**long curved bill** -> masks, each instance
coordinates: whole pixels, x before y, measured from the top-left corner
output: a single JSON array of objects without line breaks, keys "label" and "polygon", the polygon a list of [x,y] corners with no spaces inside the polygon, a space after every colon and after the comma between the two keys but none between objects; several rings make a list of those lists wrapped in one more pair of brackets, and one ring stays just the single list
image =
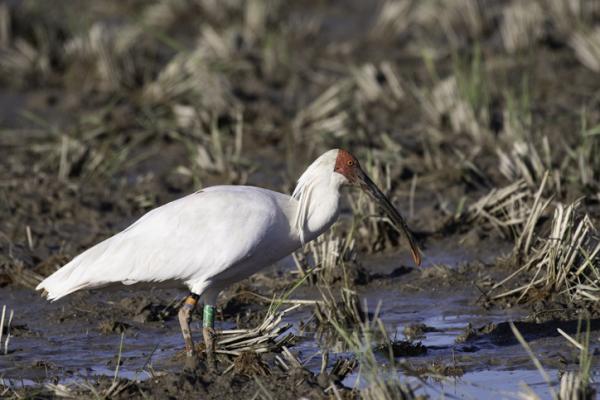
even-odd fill
[{"label": "long curved bill", "polygon": [[412,256],[416,265],[420,267],[421,261],[421,254],[413,236],[404,219],[401,215],[371,179],[360,169],[357,178],[361,189],[369,195],[372,199],[376,201],[379,206],[385,210],[389,217],[396,226],[406,237],[409,243]]}]

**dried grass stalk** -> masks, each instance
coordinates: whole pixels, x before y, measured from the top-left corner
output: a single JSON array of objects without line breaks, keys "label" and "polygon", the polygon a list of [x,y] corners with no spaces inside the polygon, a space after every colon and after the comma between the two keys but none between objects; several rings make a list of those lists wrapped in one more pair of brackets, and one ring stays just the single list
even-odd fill
[{"label": "dried grass stalk", "polygon": [[357,260],[357,252],[355,246],[355,240],[351,235],[341,238],[336,230],[330,230],[329,232],[321,236],[316,240],[308,244],[309,253],[304,258],[312,258],[316,280],[320,284],[329,285],[339,280],[344,278],[345,266],[349,264],[356,264]]},{"label": "dried grass stalk", "polygon": [[157,102],[169,102],[181,97],[193,98],[197,103],[217,112],[228,109],[234,102],[229,82],[222,75],[212,68],[207,60],[207,47],[198,47],[190,52],[179,52],[161,71],[155,81],[148,84],[144,91],[144,95],[150,100]]},{"label": "dried grass stalk", "polygon": [[311,140],[322,140],[323,135],[328,135],[332,134],[338,138],[348,134],[347,122],[349,117],[346,107],[350,100],[351,96],[351,88],[352,82],[349,80],[343,80],[334,84],[328,88],[305,108],[301,109],[294,119],[293,124],[294,136],[298,142],[307,137]]},{"label": "dried grass stalk", "polygon": [[526,271],[532,272],[533,276],[527,284],[506,291],[493,297],[493,299],[517,295],[517,301],[521,301],[533,288],[540,292],[564,294],[574,304],[593,304],[600,301],[600,265],[597,258],[600,248],[597,232],[590,218],[587,214],[580,216],[578,212],[579,202],[567,206],[557,204],[555,209],[550,233],[547,238],[537,237],[533,246],[526,246],[529,252],[524,254],[526,262],[520,269],[492,288],[496,289],[504,286],[521,272]]},{"label": "dried grass stalk", "polygon": [[584,5],[582,4],[582,0],[547,0],[543,3],[547,8],[548,13],[555,28],[563,35],[569,35],[577,26],[583,14]]},{"label": "dried grass stalk", "polygon": [[583,32],[579,31],[574,33],[570,41],[570,45],[574,49],[577,59],[585,66],[595,72],[600,72],[600,27],[598,27],[589,32]]},{"label": "dried grass stalk", "polygon": [[531,213],[530,201],[533,196],[528,186],[524,180],[518,180],[518,181],[505,187],[498,189],[493,189],[487,194],[471,205],[456,218],[461,223],[471,224],[475,223],[481,226],[485,226],[497,230],[504,238],[517,238],[521,233]]},{"label": "dried grass stalk", "polygon": [[372,39],[387,39],[396,37],[406,31],[411,21],[410,15],[411,5],[411,1],[407,0],[381,0],[379,3],[379,8],[375,19],[369,34]]},{"label": "dried grass stalk", "polygon": [[541,182],[547,170],[550,169],[550,146],[547,137],[542,138],[542,155],[541,157],[535,145],[529,142],[518,140],[513,143],[510,153],[506,153],[500,149],[496,150],[499,160],[499,170],[510,182],[519,179],[525,180],[529,186],[533,188]]},{"label": "dried grass stalk", "polygon": [[427,117],[434,126],[439,126],[447,117],[450,124],[452,131],[456,133],[466,133],[481,143],[485,137],[489,136],[489,118],[487,110],[483,108],[479,110],[475,109],[465,93],[466,88],[460,89],[456,76],[451,76],[438,82],[429,95],[415,88],[414,93],[421,103]]},{"label": "dried grass stalk", "polygon": [[6,275],[10,278],[13,283],[29,288],[34,289],[44,278],[43,276],[37,273],[26,267],[21,263],[5,265],[4,268]]},{"label": "dried grass stalk", "polygon": [[291,324],[287,323],[282,323],[284,316],[302,305],[298,304],[281,311],[275,311],[267,313],[264,320],[258,327],[251,329],[239,329],[235,330],[218,332],[218,336],[216,342],[216,353],[234,356],[238,356],[245,352],[265,353],[272,352],[281,352],[283,347],[292,343],[295,337],[292,333],[282,336],[285,332],[291,328]]},{"label": "dried grass stalk", "polygon": [[530,47],[543,33],[544,14],[539,4],[534,1],[516,1],[507,6],[503,11],[503,17],[500,30],[505,49],[510,53],[514,53],[522,49]]},{"label": "dried grass stalk", "polygon": [[40,77],[46,77],[50,72],[50,56],[41,48],[37,48],[29,42],[21,38],[16,38],[12,46],[3,49],[0,58],[0,71],[15,77],[26,77],[32,74],[36,74]]},{"label": "dried grass stalk", "polygon": [[[8,354],[8,347],[11,337],[11,326],[14,315],[14,310],[10,310],[7,315],[8,310],[6,305],[3,305],[0,320],[0,349],[4,344],[4,349],[2,353],[5,355]],[[4,343],[2,341],[4,334],[6,335]]]},{"label": "dried grass stalk", "polygon": [[367,103],[379,101],[391,107],[393,107],[406,96],[395,67],[389,62],[382,62],[379,66],[369,63],[357,68],[352,68],[351,71],[355,85],[354,89],[358,97],[359,103]]},{"label": "dried grass stalk", "polygon": [[89,73],[95,74],[96,78],[94,81],[101,90],[117,90],[128,84],[134,75],[134,67],[129,52],[141,33],[139,28],[127,25],[123,27],[110,26],[103,23],[94,23],[88,31],[73,38],[65,44],[64,51],[67,59],[72,64],[78,64]]}]

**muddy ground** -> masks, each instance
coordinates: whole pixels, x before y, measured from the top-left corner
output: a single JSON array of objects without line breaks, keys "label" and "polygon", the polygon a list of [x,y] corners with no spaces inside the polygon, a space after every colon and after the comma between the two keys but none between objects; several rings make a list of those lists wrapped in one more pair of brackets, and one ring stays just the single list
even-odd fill
[{"label": "muddy ground", "polygon": [[[13,324],[9,352],[0,359],[6,385],[19,393],[44,397],[51,396],[52,390],[39,388],[43,383],[66,384],[72,396],[94,393],[90,387],[113,398],[199,396],[203,398],[226,398],[238,395],[281,398],[303,396],[310,398],[328,397],[332,393],[324,391],[335,381],[342,396],[354,397],[359,395],[350,389],[366,386],[357,369],[342,377],[320,375],[322,361],[319,353],[324,345],[315,339],[316,329],[312,307],[303,307],[286,316],[295,338],[292,349],[305,367],[285,372],[274,366],[272,355],[264,355],[260,358],[268,367],[269,375],[259,374],[253,366],[222,372],[238,361],[224,357],[219,361],[219,374],[207,371],[202,359],[197,370],[186,369],[181,337],[173,306],[184,295],[184,291],[159,290],[133,293],[129,290],[82,292],[57,303],[49,304],[30,290],[10,286],[3,289],[3,299],[18,311]],[[373,312],[378,302],[382,304],[380,315],[394,340],[394,356],[405,379],[413,383],[419,393],[433,396],[458,394],[471,398],[517,394],[521,381],[531,385],[542,397],[549,394],[544,382],[508,326],[508,321],[518,321],[517,326],[546,368],[555,384],[564,371],[578,369],[578,355],[557,332],[557,327],[575,336],[578,330],[577,321],[536,321],[525,307],[487,309],[475,301],[481,294],[475,287],[490,275],[503,272],[464,253],[460,257],[461,267],[448,260],[443,269],[427,263],[421,271],[403,264],[404,254],[387,254],[372,260],[374,264],[365,266],[373,275],[372,280],[358,290]],[[251,291],[269,296],[274,287],[264,284],[265,278],[255,279],[225,293],[218,326],[223,329],[258,325],[268,304],[254,301],[236,293]],[[331,353],[327,372],[341,359],[354,359],[353,355],[339,339],[335,342],[322,340]],[[293,298],[318,300],[319,294],[314,287],[297,289]],[[431,250],[430,258],[457,256],[442,248]],[[110,393],[117,361],[120,357],[118,387]],[[201,335],[199,312],[193,325],[193,333],[198,340]],[[274,280],[289,271],[284,268],[264,274]],[[387,349],[380,349],[377,354],[382,364],[387,362]],[[593,338],[600,327],[600,320],[591,319]],[[119,357],[121,337],[123,341],[122,353]]]},{"label": "muddy ground", "polygon": [[[495,290],[493,286],[533,259],[550,235],[554,209],[580,198],[574,221],[587,214],[592,226],[599,220],[600,57],[592,34],[600,21],[600,8],[595,1],[456,1],[303,2],[174,0],[149,2],[4,2],[0,7],[0,302],[15,313],[0,346],[0,397],[52,398],[61,394],[74,397],[228,398],[366,398],[371,385],[360,355],[335,335],[325,338],[313,304],[303,305],[284,316],[294,337],[288,348],[301,364],[285,370],[277,366],[281,352],[220,358],[217,372],[208,371],[202,359],[195,369],[185,366],[176,314],[184,289],[122,289],[76,293],[55,303],[46,303],[32,287],[84,249],[121,230],[154,207],[212,184],[250,184],[290,193],[299,174],[319,153],[340,146],[354,153],[406,217],[424,251],[424,266],[416,270],[398,233],[356,191],[348,190],[340,220],[326,240],[354,240],[351,251],[335,260],[333,272],[305,280],[288,298],[320,301],[327,286],[338,300],[343,287],[355,291],[369,318],[380,318],[391,341],[371,343],[382,369],[391,364],[387,345],[391,345],[398,382],[406,382],[421,397],[515,398],[525,383],[543,399],[556,387],[565,371],[579,371],[580,353],[556,329],[580,339],[580,320],[590,320],[589,354],[598,359],[600,331],[599,303],[547,283],[500,299],[493,297],[537,279],[536,264]],[[218,329],[254,328],[262,322],[273,296],[282,296],[299,281],[294,262],[290,258],[221,294]],[[546,170],[550,175],[540,194],[549,201],[533,231],[533,250],[524,251],[519,241]],[[507,206],[479,211],[475,205],[484,196],[521,181]],[[551,378],[547,384],[508,324],[513,321]],[[582,247],[597,243],[598,233],[592,228]],[[304,251],[308,268],[316,258],[309,247]],[[198,313],[193,326],[194,337],[201,338]],[[597,275],[585,283],[599,287]],[[339,372],[343,361],[355,367]],[[599,272],[595,256],[588,263]],[[591,381],[600,379],[592,367]]]}]

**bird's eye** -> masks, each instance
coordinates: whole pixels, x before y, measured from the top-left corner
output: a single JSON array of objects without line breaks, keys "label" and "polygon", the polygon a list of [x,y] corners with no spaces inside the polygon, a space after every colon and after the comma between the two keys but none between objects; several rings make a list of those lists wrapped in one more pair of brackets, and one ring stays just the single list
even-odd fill
[{"label": "bird's eye", "polygon": [[349,160],[347,163],[347,165],[351,167],[352,166],[354,165],[354,161],[353,160]]}]

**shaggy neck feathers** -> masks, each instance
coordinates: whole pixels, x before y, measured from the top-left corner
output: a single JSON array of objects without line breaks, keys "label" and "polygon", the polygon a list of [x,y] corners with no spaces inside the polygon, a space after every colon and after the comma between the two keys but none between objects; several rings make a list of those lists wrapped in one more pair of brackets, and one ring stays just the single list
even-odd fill
[{"label": "shaggy neck feathers", "polygon": [[292,196],[298,203],[294,224],[299,234],[302,244],[307,243],[331,225],[337,216],[339,201],[339,190],[345,179],[342,175],[333,172],[339,150],[335,149],[325,153],[315,160],[300,177]]}]

